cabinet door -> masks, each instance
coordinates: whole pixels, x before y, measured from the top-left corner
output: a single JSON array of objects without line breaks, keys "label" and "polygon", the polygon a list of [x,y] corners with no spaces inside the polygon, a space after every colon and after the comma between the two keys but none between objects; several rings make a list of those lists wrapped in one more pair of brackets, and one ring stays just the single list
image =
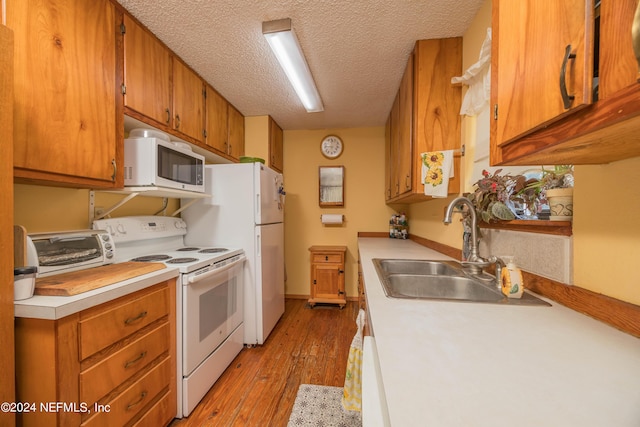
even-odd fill
[{"label": "cabinet door", "polygon": [[[593,48],[593,9],[591,0],[558,0],[554,1],[522,0],[493,0],[493,13],[492,84],[492,102],[497,110],[495,137],[497,145],[506,143],[582,108],[591,103]],[[572,96],[566,105],[563,101],[562,81],[566,87],[565,97]],[[568,53],[574,54],[575,58],[567,58]]]},{"label": "cabinet door", "polygon": [[228,133],[229,131],[228,139],[229,143],[228,154],[237,159],[244,154],[244,116],[235,108],[229,103],[228,110]]},{"label": "cabinet door", "polygon": [[402,155],[400,147],[400,124],[399,92],[394,100],[390,114],[390,150],[388,153],[388,160],[390,164],[389,168],[390,172],[391,198],[397,197],[400,193],[400,159]]},{"label": "cabinet door", "polygon": [[341,266],[333,264],[314,264],[314,298],[319,299],[331,299],[342,298],[340,285],[341,281]]},{"label": "cabinet door", "polygon": [[413,160],[412,155],[413,140],[412,129],[413,97],[414,59],[414,55],[410,55],[401,83],[399,92],[398,131],[398,159],[396,175],[398,186],[398,194],[404,194],[412,190],[412,172],[411,165]]},{"label": "cabinet door", "polygon": [[391,199],[392,195],[392,189],[393,187],[391,165],[392,165],[391,158],[392,160],[391,152],[391,133],[392,131],[391,114],[390,114],[386,121],[385,130],[385,200]]},{"label": "cabinet door", "polygon": [[199,141],[203,141],[204,125],[203,111],[204,107],[204,89],[203,82],[197,74],[175,57],[173,57],[173,128],[182,133]]},{"label": "cabinet door", "polygon": [[277,123],[269,116],[269,166],[275,170],[282,173],[283,169],[283,131]]},{"label": "cabinet door", "polygon": [[[14,32],[15,39],[14,60],[14,100],[14,160],[15,176],[59,182],[89,184],[105,187],[116,187],[116,148],[118,135],[116,121],[116,38],[116,10],[109,0],[89,0],[73,2],[73,6],[62,0],[42,2],[21,0],[7,0],[6,5],[6,23]],[[120,184],[124,176],[120,173]]]},{"label": "cabinet door", "polygon": [[167,48],[163,45],[150,33],[125,14],[124,19],[125,30],[124,41],[124,76],[126,91],[124,98],[125,106],[138,112],[149,118],[169,126],[171,121],[171,87],[170,83],[171,73],[171,56]]},{"label": "cabinet door", "polygon": [[206,123],[205,127],[206,131],[206,136],[205,143],[210,147],[224,154],[228,153],[227,147],[228,129],[228,102],[214,89],[210,86],[206,84],[206,106],[205,111]]},{"label": "cabinet door", "polygon": [[600,87],[599,92],[599,99],[609,99],[613,93],[632,85],[638,86],[640,75],[632,44],[631,29],[635,12],[639,4],[639,0],[602,1],[599,10],[600,21],[599,74]]}]

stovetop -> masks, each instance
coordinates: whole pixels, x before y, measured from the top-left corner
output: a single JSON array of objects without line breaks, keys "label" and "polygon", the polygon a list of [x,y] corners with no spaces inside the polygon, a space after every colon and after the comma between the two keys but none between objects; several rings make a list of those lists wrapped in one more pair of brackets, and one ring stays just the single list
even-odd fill
[{"label": "stovetop", "polygon": [[209,248],[193,247],[180,247],[173,250],[167,250],[160,252],[156,252],[142,253],[128,260],[130,261],[147,262],[161,262],[170,267],[174,267],[179,269],[180,273],[188,273],[208,266],[236,255],[243,253],[243,249],[235,249],[216,247]]},{"label": "stovetop", "polygon": [[243,249],[222,247],[204,247],[184,246],[183,237],[186,233],[186,224],[181,218],[149,216],[133,216],[108,219],[95,220],[92,228],[106,230],[112,237],[116,250],[115,262],[135,261],[148,262],[161,262],[170,267],[178,268],[181,273],[189,273],[239,254],[243,253]]}]

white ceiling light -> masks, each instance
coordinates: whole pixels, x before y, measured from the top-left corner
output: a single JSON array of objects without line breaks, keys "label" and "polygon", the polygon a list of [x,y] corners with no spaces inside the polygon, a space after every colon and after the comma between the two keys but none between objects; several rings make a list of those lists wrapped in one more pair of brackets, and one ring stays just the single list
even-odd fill
[{"label": "white ceiling light", "polygon": [[262,28],[263,34],[271,47],[307,112],[320,112],[324,110],[323,105],[307,63],[291,25],[291,18],[281,19],[262,23]]}]

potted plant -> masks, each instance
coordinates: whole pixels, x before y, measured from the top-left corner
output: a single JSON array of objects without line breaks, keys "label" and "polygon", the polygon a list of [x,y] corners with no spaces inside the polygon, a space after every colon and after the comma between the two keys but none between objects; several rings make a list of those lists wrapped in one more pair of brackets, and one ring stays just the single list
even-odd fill
[{"label": "potted plant", "polygon": [[481,219],[485,222],[489,223],[499,220],[514,220],[522,215],[518,213],[526,208],[533,209],[536,202],[535,191],[527,187],[533,183],[523,175],[509,175],[511,174],[500,175],[503,169],[498,169],[492,174],[485,170],[482,171],[483,177],[474,184],[476,190],[467,196],[475,206],[476,211]]},{"label": "potted plant", "polygon": [[499,175],[503,169],[499,169],[492,173],[482,170],[483,177],[474,184],[475,191],[467,196],[474,204],[477,214],[483,221],[488,223],[501,220],[530,219],[534,218],[544,205],[550,205],[552,220],[570,220],[573,208],[572,203],[567,197],[572,197],[573,177],[573,165],[559,165],[549,169],[542,168],[534,178],[529,174],[510,175],[512,174]]},{"label": "potted plant", "polygon": [[548,204],[551,213],[550,220],[563,221],[572,220],[573,212],[573,165],[557,165],[551,170],[543,168],[540,180],[540,198]]}]

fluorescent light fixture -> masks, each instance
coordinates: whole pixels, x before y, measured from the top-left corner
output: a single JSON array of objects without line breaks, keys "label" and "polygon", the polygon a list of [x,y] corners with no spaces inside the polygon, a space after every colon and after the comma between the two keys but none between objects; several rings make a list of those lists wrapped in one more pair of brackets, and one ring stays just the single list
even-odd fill
[{"label": "fluorescent light fixture", "polygon": [[324,110],[323,105],[307,63],[291,25],[291,18],[281,19],[262,23],[263,34],[265,37],[305,108],[307,112],[320,112]]}]

